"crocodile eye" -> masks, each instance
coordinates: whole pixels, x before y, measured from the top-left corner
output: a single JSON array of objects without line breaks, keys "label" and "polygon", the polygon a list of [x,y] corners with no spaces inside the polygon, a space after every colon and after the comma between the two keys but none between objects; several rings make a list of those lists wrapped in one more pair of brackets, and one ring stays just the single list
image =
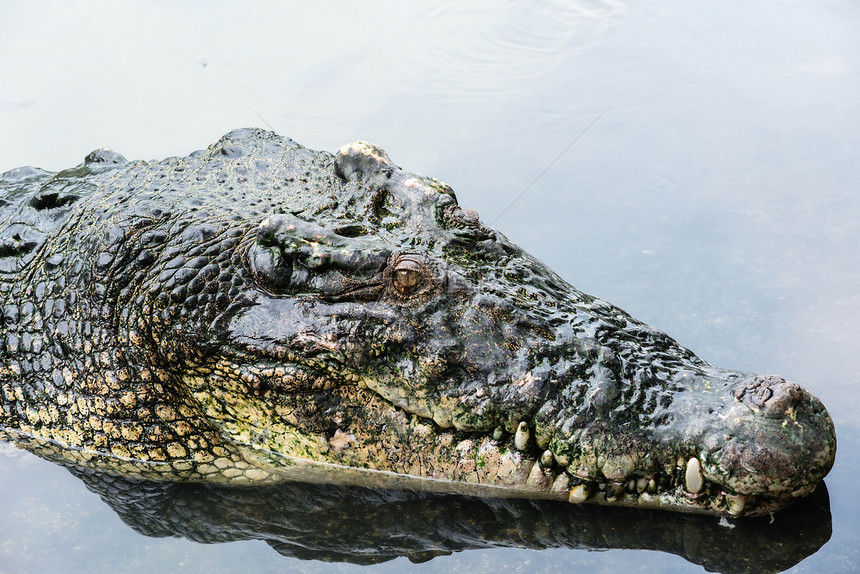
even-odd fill
[{"label": "crocodile eye", "polygon": [[408,295],[420,288],[423,282],[423,269],[421,265],[415,261],[408,259],[403,259],[398,263],[393,272],[392,277],[394,287],[401,295]]}]

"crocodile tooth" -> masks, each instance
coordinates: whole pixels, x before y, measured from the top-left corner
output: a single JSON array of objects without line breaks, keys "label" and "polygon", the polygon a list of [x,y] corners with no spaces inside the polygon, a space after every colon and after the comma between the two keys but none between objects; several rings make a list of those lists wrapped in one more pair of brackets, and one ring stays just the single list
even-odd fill
[{"label": "crocodile tooth", "polygon": [[540,460],[540,464],[544,467],[550,467],[554,460],[553,454],[549,450],[545,450],[541,456]]},{"label": "crocodile tooth", "polygon": [[563,467],[568,467],[570,463],[570,459],[568,455],[562,454],[555,454],[554,456],[557,464]]},{"label": "crocodile tooth", "polygon": [[534,463],[526,481],[528,485],[532,486],[538,489],[543,490],[547,489],[550,485],[549,479],[544,472],[539,463]]},{"label": "crocodile tooth", "polygon": [[640,478],[636,480],[636,489],[638,493],[642,493],[643,492],[647,489],[649,482],[650,481],[646,478]]},{"label": "crocodile tooth", "polygon": [[605,497],[607,501],[614,501],[623,496],[624,490],[624,484],[620,483],[609,483],[606,488]]},{"label": "crocodile tooth", "polygon": [[498,441],[503,437],[504,432],[501,426],[498,426],[493,430],[492,437],[493,440]]},{"label": "crocodile tooth", "polygon": [[687,491],[693,494],[699,493],[702,489],[704,485],[704,478],[699,460],[695,457],[691,457],[686,464],[685,481],[685,487]]},{"label": "crocodile tooth", "polygon": [[625,486],[626,490],[631,493],[636,491],[636,480],[632,479],[626,482]]},{"label": "crocodile tooth", "polygon": [[575,486],[571,489],[569,493],[568,500],[571,503],[578,504],[584,502],[591,494],[589,486],[586,484],[580,484]]},{"label": "crocodile tooth", "polygon": [[727,494],[725,498],[726,498],[726,502],[728,511],[731,515],[736,516],[740,514],[743,510],[745,506],[746,501],[746,497],[741,495],[735,495]]},{"label": "crocodile tooth", "polygon": [[525,421],[521,421],[517,427],[514,439],[514,445],[516,449],[522,451],[527,448],[530,438],[530,430],[528,425]]},{"label": "crocodile tooth", "polygon": [[655,479],[652,478],[648,480],[647,487],[647,491],[650,493],[655,493],[657,489],[657,485]]},{"label": "crocodile tooth", "polygon": [[556,479],[553,484],[551,488],[552,492],[568,492],[569,484],[569,478],[566,473],[562,472]]}]

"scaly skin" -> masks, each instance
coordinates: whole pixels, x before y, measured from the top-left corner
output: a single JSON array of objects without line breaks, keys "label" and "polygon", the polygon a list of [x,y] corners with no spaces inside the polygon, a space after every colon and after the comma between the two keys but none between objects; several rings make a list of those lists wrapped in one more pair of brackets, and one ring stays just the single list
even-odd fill
[{"label": "scaly skin", "polygon": [[130,162],[108,150],[93,151],[82,166],[55,174],[25,167],[1,176],[0,291],[3,301],[0,429],[18,444],[54,461],[134,478],[242,483],[283,479],[613,504],[735,515],[771,512],[812,491],[833,465],[836,443],[832,421],[819,400],[797,385],[775,376],[755,376],[713,368],[668,337],[605,302],[580,292],[460,206],[446,184],[399,170],[379,148],[359,141],[332,154],[311,151],[266,131],[236,130],[205,151],[159,162]]}]

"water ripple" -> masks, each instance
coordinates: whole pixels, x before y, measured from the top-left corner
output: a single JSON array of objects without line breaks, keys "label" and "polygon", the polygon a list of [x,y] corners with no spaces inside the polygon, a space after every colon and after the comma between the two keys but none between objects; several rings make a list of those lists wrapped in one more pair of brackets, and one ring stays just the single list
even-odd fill
[{"label": "water ripple", "polygon": [[626,3],[616,0],[585,0],[577,2],[554,0],[542,3],[526,3],[509,0],[500,3],[464,5],[454,1],[439,3],[428,11],[420,34],[411,37],[413,48],[406,51],[418,60],[411,63],[423,76],[415,87],[416,92],[426,97],[428,83],[445,86],[436,92],[438,99],[449,101],[472,101],[476,98],[497,98],[524,95],[533,90],[534,82],[550,72],[573,53],[592,43],[626,15]]}]

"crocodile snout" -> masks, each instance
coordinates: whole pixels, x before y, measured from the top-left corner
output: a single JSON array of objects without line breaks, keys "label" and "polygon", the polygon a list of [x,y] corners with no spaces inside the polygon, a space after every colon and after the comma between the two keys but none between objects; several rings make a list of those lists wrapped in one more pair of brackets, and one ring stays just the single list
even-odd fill
[{"label": "crocodile snout", "polygon": [[745,381],[733,389],[734,397],[756,411],[760,412],[765,416],[771,418],[780,418],[791,415],[792,411],[803,403],[804,393],[800,386],[781,377],[772,375],[759,375]]}]

